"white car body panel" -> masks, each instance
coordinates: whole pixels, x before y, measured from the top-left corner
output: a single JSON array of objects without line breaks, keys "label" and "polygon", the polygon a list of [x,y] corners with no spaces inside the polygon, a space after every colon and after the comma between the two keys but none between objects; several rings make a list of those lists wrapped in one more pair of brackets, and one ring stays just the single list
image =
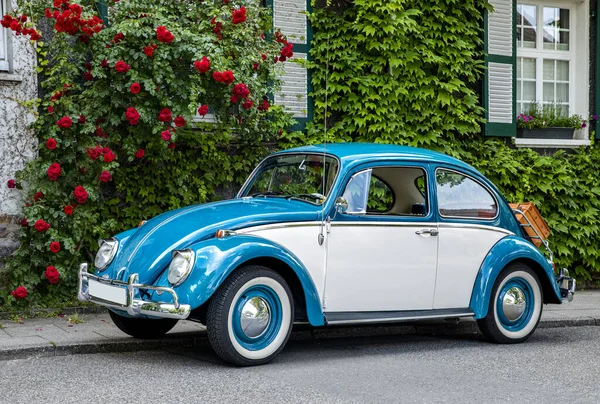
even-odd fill
[{"label": "white car body panel", "polygon": [[438,261],[435,294],[433,309],[454,308],[462,308],[469,307],[474,284],[483,260],[494,245],[503,238],[513,233],[504,229],[490,226],[474,225],[459,223],[439,223],[439,240]]},{"label": "white car body panel", "polygon": [[370,311],[424,310],[432,309],[434,294],[437,253],[437,238],[433,236],[414,234],[419,230],[436,228],[436,223],[411,222],[370,222],[366,223],[348,222],[333,222],[328,242],[327,274],[325,291],[327,312]]}]

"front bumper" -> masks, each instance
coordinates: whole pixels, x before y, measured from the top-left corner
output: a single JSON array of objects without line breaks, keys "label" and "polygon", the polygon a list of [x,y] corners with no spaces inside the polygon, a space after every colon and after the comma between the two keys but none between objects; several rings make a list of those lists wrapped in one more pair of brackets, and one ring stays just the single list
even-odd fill
[{"label": "front bumper", "polygon": [[[180,304],[176,292],[171,288],[140,284],[138,284],[138,274],[131,274],[127,282],[101,277],[88,273],[88,264],[83,262],[80,266],[78,280],[78,299],[83,302],[90,302],[110,308],[122,311],[126,311],[129,315],[134,317],[145,316],[174,319],[183,320],[189,316],[191,309],[189,305]],[[119,289],[126,289],[126,298],[119,302],[118,299],[113,299],[105,297],[95,296],[90,293],[90,280],[112,287],[115,292],[119,292]],[[144,300],[134,298],[138,289],[161,292],[170,294],[173,299],[173,303],[163,303]]]},{"label": "front bumper", "polygon": [[576,280],[569,276],[569,271],[565,267],[559,271],[559,274],[556,279],[560,290],[561,296],[563,299],[567,299],[568,302],[572,302],[575,291],[576,284]]}]

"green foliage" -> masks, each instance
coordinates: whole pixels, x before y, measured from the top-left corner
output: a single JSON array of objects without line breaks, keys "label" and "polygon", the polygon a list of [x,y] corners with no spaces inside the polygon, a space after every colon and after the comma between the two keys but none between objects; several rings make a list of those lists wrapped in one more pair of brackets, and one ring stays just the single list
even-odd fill
[{"label": "green foliage", "polygon": [[308,135],[311,141],[321,141],[325,111],[325,94],[328,99],[329,140],[338,141],[366,141],[384,143],[400,143],[418,146],[431,146],[440,138],[451,140],[456,136],[468,136],[479,132],[483,114],[475,88],[482,76],[483,68],[482,39],[482,10],[488,5],[484,0],[461,1],[355,0],[353,7],[342,10],[328,9],[316,9],[310,17],[315,33],[311,51],[315,107],[315,124],[309,127]]},{"label": "green foliage", "polygon": [[532,106],[525,112],[518,115],[517,120],[517,127],[521,129],[546,128],[551,127],[580,129],[586,125],[588,121],[584,121],[582,117],[578,115],[574,115],[568,116],[560,105],[545,105],[542,107],[537,104],[532,104]]},{"label": "green foliage", "polygon": [[[280,53],[283,44],[263,39],[271,26],[271,14],[256,1],[188,0],[132,0],[109,3],[109,26],[84,41],[80,41],[80,30],[73,35],[57,31],[54,20],[44,16],[45,7],[62,13],[74,2],[45,0],[21,1],[16,14],[28,14],[31,22],[45,21],[53,30],[52,40],[36,45],[44,95],[33,128],[39,142],[39,156],[17,175],[17,182],[27,203],[22,216],[28,221],[21,232],[21,246],[3,268],[6,285],[0,285],[0,300],[7,310],[22,306],[60,306],[61,302],[73,300],[76,288],[78,262],[92,260],[99,238],[113,235],[167,210],[211,200],[237,186],[273,145],[280,128],[290,127],[293,121],[280,107],[258,108],[261,102],[276,90],[283,63],[273,63]],[[81,1],[83,21],[96,15],[95,1]],[[234,85],[244,83],[251,94],[237,101],[231,99]],[[233,71],[235,79],[231,84],[216,81],[213,72]],[[200,105],[208,105],[215,122],[210,123],[195,112]],[[236,25],[231,14],[242,6],[247,9],[247,20]],[[193,64],[205,57],[210,58],[210,70],[202,73]],[[60,163],[61,175],[53,179],[46,173],[52,163]],[[157,31],[159,26],[165,26],[173,36],[172,41],[162,40]],[[56,268],[61,278],[54,284],[46,273],[48,266]],[[76,186],[82,186],[89,195],[87,199],[78,201],[74,194]],[[51,225],[45,233],[35,229],[34,224],[40,219]],[[164,107],[173,113],[166,123],[157,118]],[[27,297],[9,294],[19,286],[25,286]],[[69,117],[73,123],[62,128],[56,124],[63,117]],[[135,108],[140,117],[131,119],[126,115],[128,108]],[[116,71],[120,60],[131,67],[127,72]],[[60,243],[60,252],[50,252],[51,241]],[[111,175],[107,182],[101,181],[100,176],[105,171]],[[56,142],[56,148],[46,147],[49,138]],[[143,49],[152,45],[155,49],[150,56]],[[139,83],[139,92],[130,90],[133,83]],[[178,115],[187,121],[182,125],[176,123]],[[252,100],[252,107],[242,106],[248,100]]]}]

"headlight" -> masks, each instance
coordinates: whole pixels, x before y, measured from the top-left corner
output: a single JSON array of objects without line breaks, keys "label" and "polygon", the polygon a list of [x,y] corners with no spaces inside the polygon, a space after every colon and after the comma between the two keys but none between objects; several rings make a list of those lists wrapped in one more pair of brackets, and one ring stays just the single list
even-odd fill
[{"label": "headlight", "polygon": [[112,261],[117,251],[118,244],[118,240],[113,238],[107,239],[99,240],[99,244],[100,248],[95,258],[95,266],[100,272],[106,269]]},{"label": "headlight", "polygon": [[191,271],[194,263],[194,254],[192,250],[187,249],[185,250],[173,251],[172,256],[172,260],[168,272],[168,279],[169,283],[173,286],[177,286],[184,282],[187,277]]}]

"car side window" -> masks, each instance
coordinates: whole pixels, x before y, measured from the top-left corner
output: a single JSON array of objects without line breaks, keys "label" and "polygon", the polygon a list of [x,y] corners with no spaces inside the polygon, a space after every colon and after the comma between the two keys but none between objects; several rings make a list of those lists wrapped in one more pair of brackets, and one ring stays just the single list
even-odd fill
[{"label": "car side window", "polygon": [[453,171],[442,169],[436,170],[436,178],[438,205],[439,212],[443,217],[489,219],[496,217],[498,210],[497,202],[488,190],[478,182],[465,175]]},{"label": "car side window", "polygon": [[394,195],[388,184],[374,175],[371,176],[371,177],[367,207],[367,213],[384,213],[389,211],[394,206]]}]

